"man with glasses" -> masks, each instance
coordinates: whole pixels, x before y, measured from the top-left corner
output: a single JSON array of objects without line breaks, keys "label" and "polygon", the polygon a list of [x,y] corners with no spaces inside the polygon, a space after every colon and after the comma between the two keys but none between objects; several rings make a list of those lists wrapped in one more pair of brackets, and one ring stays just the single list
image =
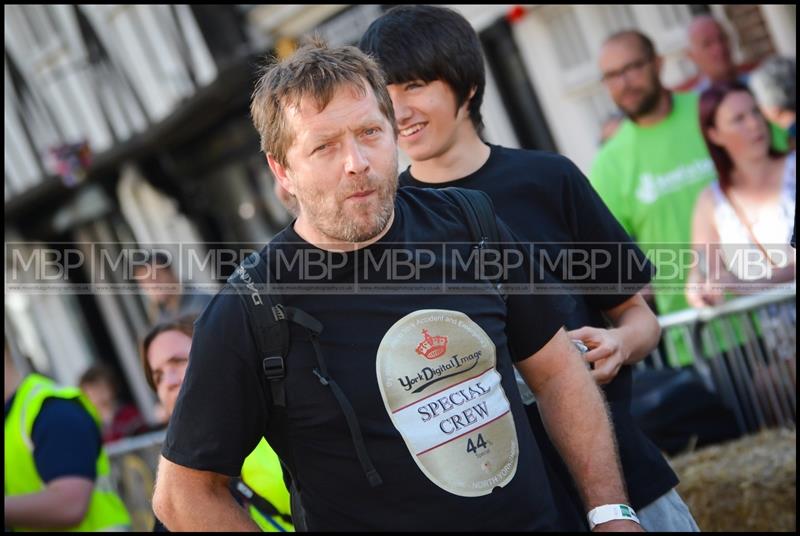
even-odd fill
[{"label": "man with glasses", "polygon": [[[613,138],[599,151],[590,173],[591,182],[617,219],[646,252],[649,246],[663,248],[665,243],[688,244],[691,232],[692,211],[699,192],[715,178],[715,172],[699,127],[698,114],[698,95],[694,93],[672,93],[661,84],[659,76],[663,61],[656,53],[652,41],[640,32],[629,30],[614,34],[606,40],[600,51],[599,64],[603,79],[612,99],[627,117]],[[675,290],[656,288],[655,301],[660,314],[689,308],[681,290],[689,272],[683,267],[659,264],[658,259],[654,259],[661,280],[675,285]]]}]

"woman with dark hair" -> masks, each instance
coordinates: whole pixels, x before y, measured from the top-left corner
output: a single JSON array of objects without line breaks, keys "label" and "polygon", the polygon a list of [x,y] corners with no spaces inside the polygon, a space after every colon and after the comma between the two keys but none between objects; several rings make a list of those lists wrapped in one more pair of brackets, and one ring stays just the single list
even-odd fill
[{"label": "woman with dark hair", "polygon": [[796,192],[795,152],[783,153],[771,147],[770,126],[760,111],[753,96],[746,86],[735,82],[714,85],[702,93],[700,100],[700,126],[719,178],[700,194],[694,210],[692,241],[700,259],[692,271],[686,291],[687,299],[693,307],[720,304],[724,296],[722,289],[741,292],[743,283],[753,284],[755,288],[763,288],[763,283],[791,282],[795,276],[795,253],[788,245],[792,233]]}]

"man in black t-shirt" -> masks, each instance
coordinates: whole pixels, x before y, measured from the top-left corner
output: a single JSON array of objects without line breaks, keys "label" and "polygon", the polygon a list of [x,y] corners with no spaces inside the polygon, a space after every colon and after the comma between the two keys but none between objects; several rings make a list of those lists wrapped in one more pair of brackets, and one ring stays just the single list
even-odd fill
[{"label": "man in black t-shirt", "polygon": [[[600,394],[562,326],[572,300],[531,291],[547,281],[532,276],[531,252],[519,244],[502,221],[496,221],[502,243],[489,250],[504,256],[497,282],[503,284],[505,298],[472,268],[473,240],[461,208],[442,193],[422,190],[396,191],[397,147],[393,108],[378,66],[354,47],[328,48],[320,43],[303,46],[293,56],[269,68],[257,86],[250,109],[272,172],[298,203],[298,217],[261,251],[261,262],[292,326],[284,384],[286,408],[278,411],[262,376],[261,363],[243,303],[227,286],[214,298],[197,323],[187,372],[163,445],[153,503],[156,514],[172,530],[242,530],[255,528],[227,494],[227,482],[264,434],[293,472],[309,530],[550,530],[559,528],[540,453],[527,422],[512,370],[516,367],[538,397],[542,413],[588,504],[626,503],[609,421]],[[598,526],[603,530],[640,530],[632,520],[618,520]]]},{"label": "man in black t-shirt", "polygon": [[[411,160],[411,167],[400,175],[400,185],[424,188],[457,187],[480,190],[490,195],[497,211],[518,238],[538,245],[537,267],[552,270],[577,300],[576,308],[567,320],[568,335],[585,343],[589,349],[584,358],[593,365],[592,375],[603,388],[610,407],[629,496],[646,530],[696,530],[691,514],[673,489],[678,479],[654,444],[637,427],[630,412],[632,392],[632,365],[645,357],[659,341],[659,323],[638,292],[650,280],[650,266],[642,252],[633,243],[574,164],[558,154],[510,149],[484,143],[481,135],[483,127],[480,110],[485,86],[484,62],[478,37],[468,22],[455,11],[435,6],[403,6],[394,8],[372,23],[360,41],[360,48],[374,57],[386,71],[399,130],[399,145]],[[589,505],[583,504],[568,472],[547,434],[533,396],[524,396],[531,425],[547,466],[562,527],[571,530],[586,530]]]}]

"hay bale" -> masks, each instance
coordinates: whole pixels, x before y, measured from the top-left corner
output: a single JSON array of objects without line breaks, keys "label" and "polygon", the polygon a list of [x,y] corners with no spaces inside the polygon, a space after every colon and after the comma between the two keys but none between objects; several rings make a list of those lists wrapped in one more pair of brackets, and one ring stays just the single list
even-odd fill
[{"label": "hay bale", "polygon": [[690,508],[702,531],[796,531],[796,430],[777,429],[738,439],[724,444],[712,446],[673,458],[670,462],[681,480],[678,491]]}]

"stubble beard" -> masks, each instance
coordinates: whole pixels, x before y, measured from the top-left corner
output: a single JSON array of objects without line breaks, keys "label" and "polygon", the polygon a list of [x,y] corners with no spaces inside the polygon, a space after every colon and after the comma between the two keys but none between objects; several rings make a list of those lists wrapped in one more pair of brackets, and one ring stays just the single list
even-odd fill
[{"label": "stubble beard", "polygon": [[[361,243],[372,239],[385,229],[393,213],[395,196],[398,185],[398,178],[395,171],[383,178],[375,175],[368,176],[349,187],[346,192],[338,193],[333,200],[326,200],[325,192],[321,191],[310,192],[305,203],[301,203],[312,225],[325,236],[334,240],[352,243]],[[374,189],[375,200],[369,200],[359,205],[349,206],[347,198],[355,192]],[[395,160],[393,171],[397,168]]]},{"label": "stubble beard", "polygon": [[657,80],[653,80],[652,91],[644,96],[642,100],[636,108],[632,110],[628,109],[623,109],[623,112],[634,122],[643,117],[650,115],[658,106],[662,91],[661,87]]}]

